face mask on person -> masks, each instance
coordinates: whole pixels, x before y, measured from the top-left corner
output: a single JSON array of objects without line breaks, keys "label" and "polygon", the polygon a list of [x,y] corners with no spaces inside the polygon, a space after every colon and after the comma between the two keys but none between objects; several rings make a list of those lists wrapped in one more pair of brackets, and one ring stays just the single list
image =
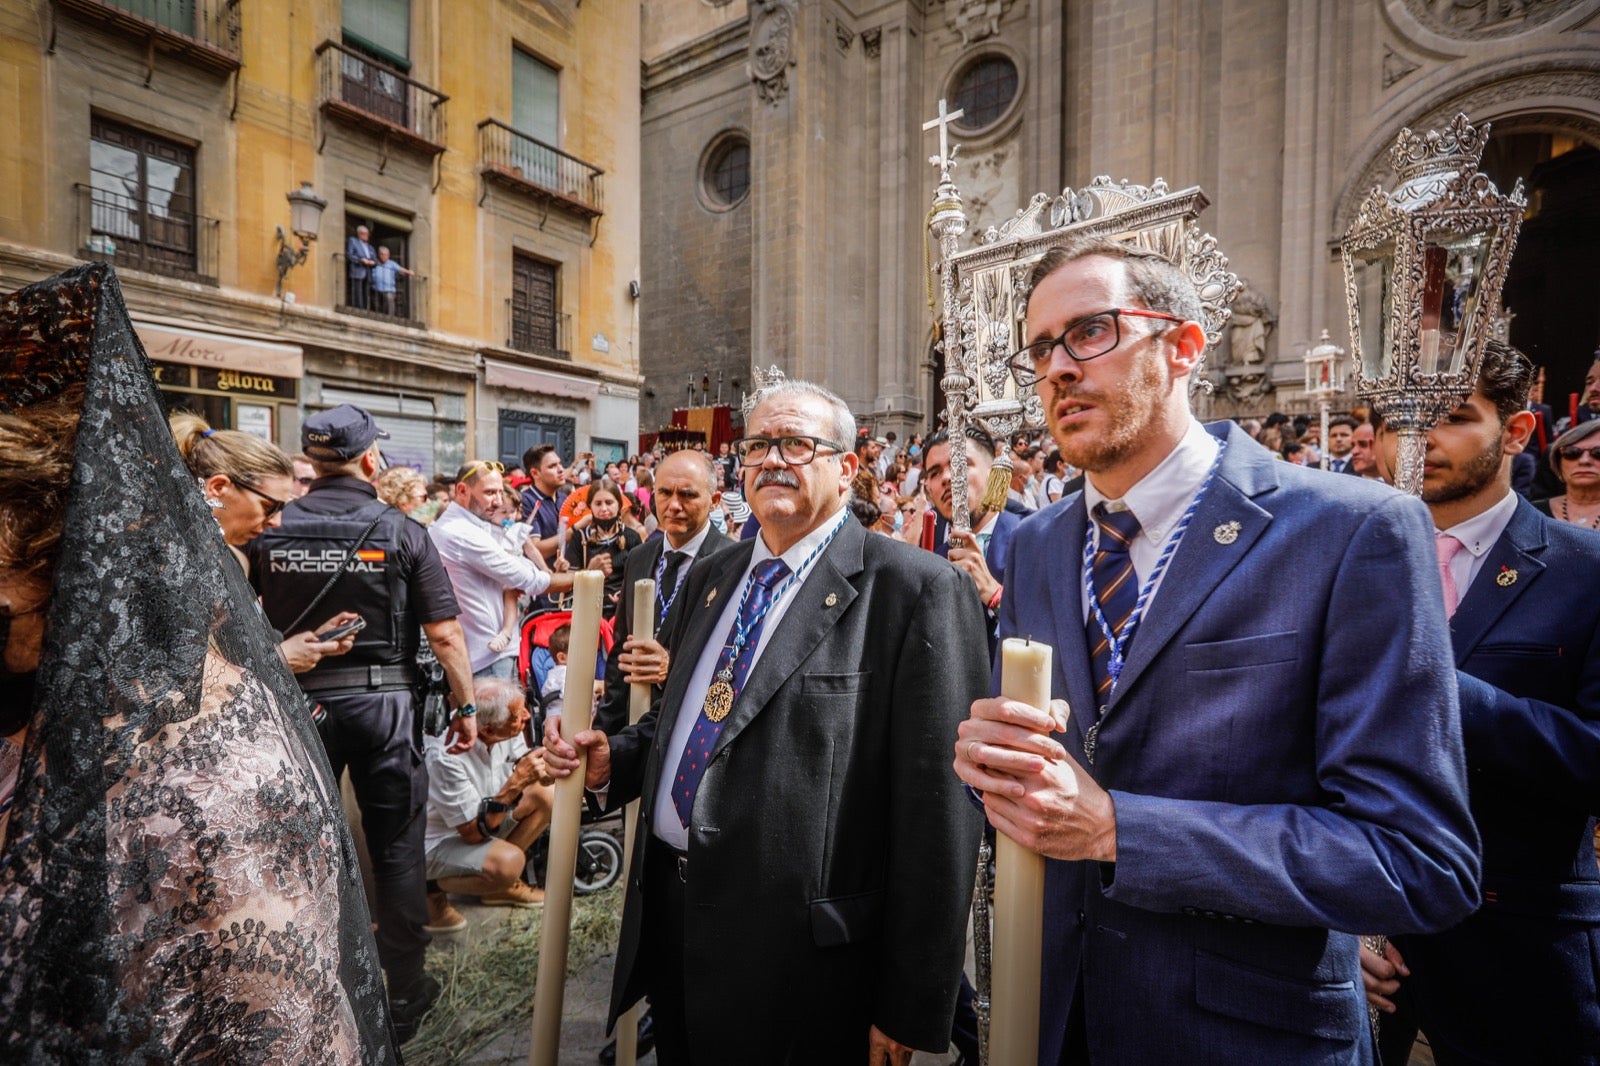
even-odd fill
[{"label": "face mask on person", "polygon": [[904,514],[897,509],[894,515],[893,527],[896,533],[903,532],[904,524]]}]

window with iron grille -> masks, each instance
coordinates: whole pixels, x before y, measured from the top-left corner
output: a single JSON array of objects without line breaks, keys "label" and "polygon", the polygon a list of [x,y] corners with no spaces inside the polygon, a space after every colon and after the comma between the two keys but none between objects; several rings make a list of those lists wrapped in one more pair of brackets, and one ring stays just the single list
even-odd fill
[{"label": "window with iron grille", "polygon": [[90,248],[97,251],[112,250],[117,261],[149,269],[185,272],[196,272],[195,149],[95,116],[91,121],[90,172],[91,201]]},{"label": "window with iron grille", "polygon": [[1003,56],[990,54],[982,56],[968,65],[957,78],[953,104],[964,112],[963,116],[954,124],[962,130],[975,131],[986,129],[1006,114],[1017,95],[1019,80],[1017,68],[1011,60]]},{"label": "window with iron grille", "polygon": [[513,280],[511,346],[521,351],[553,353],[559,349],[557,302],[558,266],[520,253],[513,256]]}]

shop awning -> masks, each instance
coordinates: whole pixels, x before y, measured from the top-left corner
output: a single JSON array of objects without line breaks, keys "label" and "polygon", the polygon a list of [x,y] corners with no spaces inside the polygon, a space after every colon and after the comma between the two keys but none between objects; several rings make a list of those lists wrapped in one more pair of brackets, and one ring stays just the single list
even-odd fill
[{"label": "shop awning", "polygon": [[484,358],[485,383],[551,396],[593,402],[599,394],[599,386],[597,382],[500,362]]},{"label": "shop awning", "polygon": [[220,368],[279,377],[298,378],[303,377],[303,353],[299,346],[244,337],[233,336],[164,324],[156,324],[134,320],[135,330],[151,359],[160,362],[173,362],[212,368]]}]

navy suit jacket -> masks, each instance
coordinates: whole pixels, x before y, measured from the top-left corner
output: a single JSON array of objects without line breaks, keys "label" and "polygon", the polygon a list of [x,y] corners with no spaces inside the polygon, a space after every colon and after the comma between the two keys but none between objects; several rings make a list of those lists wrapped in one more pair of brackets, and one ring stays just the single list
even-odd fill
[{"label": "navy suit jacket", "polygon": [[1600,875],[1594,849],[1595,814],[1600,803],[1600,534],[1547,518],[1522,500],[1451,620],[1473,813],[1483,839],[1483,907],[1462,925],[1441,935],[1396,939],[1413,974],[1407,985],[1417,1019],[1437,1053],[1445,1047],[1474,1061],[1553,1064],[1600,1062]]},{"label": "navy suit jacket", "polygon": [[1084,760],[1084,730],[1095,714],[1080,587],[1086,513],[1081,493],[1052,505],[1016,529],[1000,620],[1001,635],[1052,634],[1055,651],[1053,694],[1071,703],[1071,723],[1057,739],[1114,798],[1118,857],[1114,864],[1050,861],[1047,865],[1040,1063],[1058,1063],[1071,1005],[1080,985],[1089,1049],[1095,1064],[1194,1063],[1241,1064],[1370,1063],[1373,1051],[1359,968],[1357,932],[1435,931],[1459,922],[1477,906],[1478,846],[1467,803],[1457,696],[1428,512],[1420,502],[1379,484],[1281,463],[1231,423],[1209,428],[1228,442],[1222,462],[1131,644],[1127,664],[1100,726],[1095,763]]}]

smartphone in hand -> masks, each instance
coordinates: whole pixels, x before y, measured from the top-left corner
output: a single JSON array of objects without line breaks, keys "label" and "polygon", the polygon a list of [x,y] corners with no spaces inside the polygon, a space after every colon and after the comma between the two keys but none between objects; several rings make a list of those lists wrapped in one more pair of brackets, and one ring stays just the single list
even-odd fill
[{"label": "smartphone in hand", "polygon": [[336,641],[364,629],[367,623],[364,618],[358,617],[351,621],[314,634],[316,640],[323,642]]}]

